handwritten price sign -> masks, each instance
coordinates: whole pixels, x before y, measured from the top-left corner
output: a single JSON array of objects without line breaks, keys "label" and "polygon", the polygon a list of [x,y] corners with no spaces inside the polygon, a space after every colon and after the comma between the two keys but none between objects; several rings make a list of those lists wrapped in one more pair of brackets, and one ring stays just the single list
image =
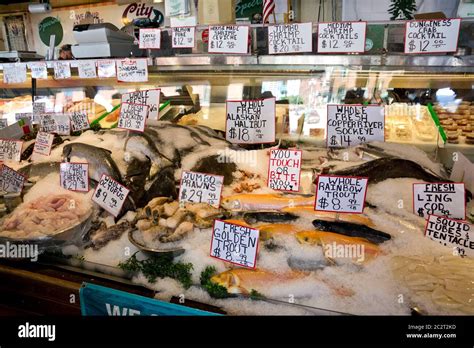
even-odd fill
[{"label": "handwritten price sign", "polygon": [[150,89],[148,90],[144,90],[128,93],[122,94],[122,103],[138,104],[147,105],[149,108],[148,118],[158,120],[159,113],[160,97],[161,89]]},{"label": "handwritten price sign", "polygon": [[81,61],[77,61],[79,77],[82,78],[95,78],[97,77],[96,66],[96,61],[94,60],[79,60]]},{"label": "handwritten price sign", "polygon": [[268,180],[268,187],[275,190],[284,191],[298,192],[299,190],[302,156],[302,150],[286,150],[274,149],[270,153]]},{"label": "handwritten price sign", "polygon": [[334,176],[328,176],[320,175],[317,180],[316,185],[315,211],[326,211],[342,213],[362,213],[364,208],[366,192],[367,188],[368,178],[358,177]]},{"label": "handwritten price sign", "polygon": [[365,51],[365,42],[367,22],[333,22],[329,23],[318,23],[318,53],[350,53],[359,52],[361,53]]},{"label": "handwritten price sign", "polygon": [[21,158],[21,153],[23,142],[23,141],[16,140],[12,139],[0,139],[0,161],[9,161],[7,160],[15,161],[19,162]]},{"label": "handwritten price sign", "polygon": [[151,29],[140,29],[139,32],[139,48],[142,49],[160,49],[161,41],[161,31],[162,30],[153,28]]},{"label": "handwritten price sign", "polygon": [[148,82],[148,67],[146,59],[126,59],[124,60],[120,60],[116,62],[117,70],[117,80],[123,82]]},{"label": "handwritten price sign", "polygon": [[300,24],[295,24],[273,25],[268,27],[268,42],[269,54],[282,54],[293,53],[312,52],[312,23],[298,23]]},{"label": "handwritten price sign", "polygon": [[71,77],[71,73],[70,66],[69,62],[65,61],[55,61],[53,66],[54,70],[54,78],[57,79],[67,79]]},{"label": "handwritten price sign", "polygon": [[73,163],[70,162],[66,163],[60,163],[60,178],[61,186],[67,190],[85,192],[89,192],[88,171],[88,163]]},{"label": "handwritten price sign", "polygon": [[425,231],[425,236],[446,246],[450,246],[454,248],[459,256],[474,257],[474,238],[473,233],[474,231],[473,226],[465,222],[442,217],[434,215],[429,215]]},{"label": "handwritten price sign", "polygon": [[118,216],[127,197],[130,191],[124,186],[120,184],[108,175],[103,174],[98,185],[97,186],[91,199],[100,206],[114,216]]},{"label": "handwritten price sign", "polygon": [[14,193],[21,192],[23,188],[26,177],[9,167],[5,165],[0,165],[0,187],[4,192]]},{"label": "handwritten price sign", "polygon": [[39,154],[45,156],[49,156],[51,151],[52,144],[54,139],[54,134],[44,132],[40,131],[37,135],[33,151],[34,153]]},{"label": "handwritten price sign", "polygon": [[7,64],[3,64],[3,79],[4,83],[9,84],[23,83],[25,82],[27,78],[26,71],[26,67],[27,67],[25,63],[11,63]]},{"label": "handwritten price sign", "polygon": [[88,120],[88,116],[85,112],[81,111],[75,111],[70,114],[70,116],[71,126],[73,131],[79,131],[87,129],[91,128]]},{"label": "handwritten price sign", "polygon": [[182,173],[179,196],[179,202],[206,203],[217,208],[219,207],[220,203],[221,194],[224,178],[223,176],[214,175],[203,173],[184,171]]},{"label": "handwritten price sign", "polygon": [[195,44],[195,27],[173,27],[172,30],[172,47],[175,48],[194,48]]},{"label": "handwritten price sign", "polygon": [[101,78],[106,78],[115,77],[116,75],[116,65],[114,60],[98,60],[97,63],[97,69],[98,77]]},{"label": "handwritten price sign", "polygon": [[264,143],[271,143],[275,141],[275,98],[269,98],[267,99],[232,101],[227,101],[226,106],[227,113],[226,122],[226,139],[233,143],[249,144]]},{"label": "handwritten price sign", "polygon": [[256,259],[258,250],[259,230],[252,228],[234,224],[219,220],[215,220],[214,225],[211,245],[210,256],[230,263],[253,269],[256,267]]},{"label": "handwritten price sign", "polygon": [[27,63],[29,68],[30,68],[31,73],[31,77],[37,79],[46,79],[48,78],[47,73],[47,68],[46,63],[42,62],[30,62],[28,63]]},{"label": "handwritten price sign", "polygon": [[149,107],[147,105],[139,104],[126,103],[122,103],[119,117],[118,128],[127,129],[135,131],[144,132],[145,125]]},{"label": "handwritten price sign", "polygon": [[230,25],[228,26],[209,26],[209,47],[208,49],[209,53],[217,53],[240,54],[248,54],[248,48],[249,26],[234,26]]},{"label": "handwritten price sign", "polygon": [[413,186],[413,205],[414,213],[425,218],[429,215],[437,215],[457,219],[465,219],[465,188],[464,183],[415,183]]},{"label": "handwritten price sign", "polygon": [[457,48],[461,19],[440,19],[438,20],[415,20],[406,22],[405,39],[405,53],[408,54],[457,52]]}]

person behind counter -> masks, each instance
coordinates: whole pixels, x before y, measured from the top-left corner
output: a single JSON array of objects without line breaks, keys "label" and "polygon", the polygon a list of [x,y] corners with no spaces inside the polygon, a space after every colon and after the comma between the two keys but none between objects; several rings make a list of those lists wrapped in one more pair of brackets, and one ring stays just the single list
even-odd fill
[{"label": "person behind counter", "polygon": [[70,44],[66,44],[62,46],[59,51],[59,60],[69,60],[74,59],[73,55],[72,54],[71,46]]}]

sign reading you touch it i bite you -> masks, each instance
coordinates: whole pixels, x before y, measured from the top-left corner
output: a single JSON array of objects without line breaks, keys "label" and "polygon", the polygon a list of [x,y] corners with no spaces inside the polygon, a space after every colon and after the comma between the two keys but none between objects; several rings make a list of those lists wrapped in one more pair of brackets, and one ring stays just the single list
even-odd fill
[{"label": "sign reading you touch it i bite you", "polygon": [[269,98],[267,99],[244,100],[230,101],[226,101],[226,138],[229,142],[239,144],[247,144],[270,143],[275,142],[275,98]]},{"label": "sign reading you touch it i bite you", "polygon": [[376,105],[355,105],[342,104],[338,105],[327,105],[327,147],[348,147],[372,141],[384,141],[385,136],[384,131],[385,124],[384,107]]},{"label": "sign reading you touch it i bite you", "polygon": [[274,149],[270,151],[270,155],[268,177],[268,187],[275,190],[281,191],[298,192],[299,188],[301,171],[302,154],[302,150],[296,150]]}]

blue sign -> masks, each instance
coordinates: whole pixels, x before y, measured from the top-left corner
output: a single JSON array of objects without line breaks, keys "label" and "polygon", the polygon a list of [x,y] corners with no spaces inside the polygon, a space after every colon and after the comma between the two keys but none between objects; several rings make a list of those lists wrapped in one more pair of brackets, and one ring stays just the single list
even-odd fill
[{"label": "blue sign", "polygon": [[80,299],[81,311],[83,316],[212,316],[220,314],[213,313],[153,299],[89,283],[83,283],[80,292]]}]

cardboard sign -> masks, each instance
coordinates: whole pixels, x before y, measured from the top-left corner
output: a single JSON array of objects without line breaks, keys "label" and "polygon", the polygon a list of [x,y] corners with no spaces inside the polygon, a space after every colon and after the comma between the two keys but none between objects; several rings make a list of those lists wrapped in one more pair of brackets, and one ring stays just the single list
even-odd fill
[{"label": "cardboard sign", "polygon": [[275,190],[283,191],[298,192],[299,188],[301,171],[302,155],[302,150],[291,150],[275,149],[270,152],[268,179],[268,187]]},{"label": "cardboard sign", "polygon": [[106,78],[115,77],[116,75],[116,67],[115,60],[98,60],[97,63],[97,69],[98,77],[101,78]]},{"label": "cardboard sign", "polygon": [[147,28],[145,29],[139,29],[139,48],[142,49],[160,49],[161,39],[161,31],[160,29],[152,28]]},{"label": "cardboard sign", "polygon": [[114,216],[118,216],[127,197],[130,191],[124,186],[119,183],[109,176],[105,174],[103,174],[96,188],[92,197],[92,200],[108,212]]},{"label": "cardboard sign", "polygon": [[21,154],[23,143],[23,141],[11,139],[0,139],[0,161],[8,161],[8,160],[20,162]]},{"label": "cardboard sign", "polygon": [[64,162],[60,164],[60,182],[62,187],[69,190],[74,191],[87,192],[89,191],[88,170],[89,165],[86,163],[82,163]]},{"label": "cardboard sign", "polygon": [[71,77],[71,73],[70,66],[69,62],[65,61],[55,61],[53,66],[54,68],[54,78],[57,79],[67,79]]},{"label": "cardboard sign", "polygon": [[22,63],[9,63],[7,64],[3,64],[3,82],[7,84],[11,84],[22,83],[26,82],[27,77],[26,70],[26,64]]},{"label": "cardboard sign", "polygon": [[28,66],[30,69],[31,73],[31,77],[37,79],[47,79],[48,77],[47,66],[45,62],[30,62],[29,61]]},{"label": "cardboard sign", "polygon": [[172,47],[175,48],[194,48],[195,44],[195,27],[175,27],[173,28],[172,29]]},{"label": "cardboard sign", "polygon": [[8,120],[6,119],[0,118],[0,129],[2,129],[8,126]]},{"label": "cardboard sign", "polygon": [[317,178],[316,184],[315,211],[326,211],[342,213],[362,213],[364,208],[367,189],[368,178],[367,177],[331,176],[321,175]]},{"label": "cardboard sign", "polygon": [[341,105],[327,105],[327,137],[326,139],[327,147],[348,147],[372,141],[384,141],[385,136],[384,131],[385,123],[384,110],[383,106],[342,105]]},{"label": "cardboard sign", "polygon": [[121,106],[119,120],[117,128],[127,129],[135,131],[144,132],[149,106],[142,104],[122,103]]},{"label": "cardboard sign", "polygon": [[209,26],[209,45],[208,52],[211,53],[244,54],[248,53],[249,26],[241,26],[230,25],[226,26]]},{"label": "cardboard sign", "polygon": [[140,104],[147,105],[149,108],[148,118],[158,120],[159,113],[160,99],[161,89],[151,89],[147,90],[143,90],[135,92],[127,93],[122,94],[122,103]]},{"label": "cardboard sign", "polygon": [[419,216],[426,218],[430,215],[446,216],[447,217],[457,219],[465,219],[465,190],[464,183],[415,183],[413,186],[413,212]]},{"label": "cardboard sign", "polygon": [[312,23],[300,23],[294,24],[273,25],[268,27],[268,44],[269,54],[280,54],[293,53],[312,52]]},{"label": "cardboard sign", "polygon": [[438,19],[436,20],[415,20],[406,22],[405,33],[405,47],[404,52],[407,54],[417,54],[455,52],[457,51],[458,39],[461,21],[461,19]]},{"label": "cardboard sign", "polygon": [[4,191],[10,193],[14,193],[21,192],[23,188],[25,180],[25,176],[5,165],[0,165],[0,188]]},{"label": "cardboard sign", "polygon": [[450,180],[454,182],[464,182],[466,189],[470,191],[470,192],[474,192],[474,164],[464,155],[460,152],[456,152],[456,159],[453,166],[450,177]]},{"label": "cardboard sign", "polygon": [[202,203],[206,203],[217,208],[219,207],[220,203],[221,193],[224,180],[223,176],[187,171],[182,172],[179,195],[179,202]]},{"label": "cardboard sign", "polygon": [[211,245],[210,256],[234,264],[247,268],[256,269],[256,259],[258,250],[259,230],[253,228],[230,223],[215,219],[214,224]]},{"label": "cardboard sign", "polygon": [[116,62],[117,70],[117,80],[123,82],[148,82],[148,70],[147,59],[126,59],[124,60],[120,60]]},{"label": "cardboard sign", "polygon": [[69,116],[71,124],[71,127],[74,132],[83,130],[91,128],[90,127],[90,126],[87,113],[82,111],[73,111]]},{"label": "cardboard sign", "polygon": [[318,53],[352,53],[356,52],[363,53],[365,50],[365,43],[367,23],[365,22],[332,22],[328,23],[318,23]]},{"label": "cardboard sign", "polygon": [[271,143],[275,141],[275,98],[270,98],[266,99],[247,100],[233,101],[226,101],[226,139],[232,143],[252,144],[259,143]]},{"label": "cardboard sign", "polygon": [[473,226],[463,221],[455,220],[434,215],[429,215],[425,229],[425,236],[444,245],[453,247],[458,255],[472,257],[474,256],[474,230]]},{"label": "cardboard sign", "polygon": [[96,66],[96,61],[92,60],[80,60],[76,62],[78,63],[77,64],[79,76],[81,78],[95,78],[97,77]]},{"label": "cardboard sign", "polygon": [[33,151],[34,153],[39,154],[45,156],[49,156],[51,152],[51,149],[54,138],[54,134],[44,132],[40,131],[37,135]]}]

